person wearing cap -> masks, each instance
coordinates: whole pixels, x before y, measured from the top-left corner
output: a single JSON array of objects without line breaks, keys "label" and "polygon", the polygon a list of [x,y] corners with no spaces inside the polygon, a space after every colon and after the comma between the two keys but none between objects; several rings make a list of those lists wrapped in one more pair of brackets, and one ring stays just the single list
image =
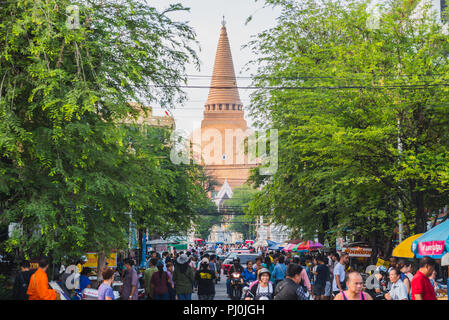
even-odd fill
[{"label": "person wearing cap", "polygon": [[191,300],[191,296],[193,291],[193,285],[195,277],[195,272],[189,265],[189,258],[186,254],[182,254],[176,259],[176,263],[173,275],[173,280],[175,284],[176,293],[179,300]]},{"label": "person wearing cap", "polygon": [[268,280],[270,280],[270,272],[267,268],[263,268],[258,271],[258,281],[255,281],[250,287],[245,297],[245,300],[272,300],[273,298],[274,288],[272,282]]},{"label": "person wearing cap", "polygon": [[214,271],[210,269],[210,261],[206,258],[202,258],[200,265],[200,270],[196,271],[195,275],[195,279],[198,284],[198,300],[213,300],[215,296],[215,283],[216,275]]}]

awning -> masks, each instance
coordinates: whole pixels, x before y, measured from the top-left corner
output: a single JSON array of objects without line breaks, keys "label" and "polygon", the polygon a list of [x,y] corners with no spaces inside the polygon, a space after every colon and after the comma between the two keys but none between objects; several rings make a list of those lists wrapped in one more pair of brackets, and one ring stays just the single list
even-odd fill
[{"label": "awning", "polygon": [[414,254],[411,249],[413,241],[423,235],[423,233],[420,233],[407,238],[403,241],[393,250],[392,255],[392,256],[402,258],[414,258]]},{"label": "awning", "polygon": [[431,257],[435,259],[440,259],[447,252],[449,252],[449,220],[447,220],[439,224],[425,233],[417,239],[413,241],[412,246],[412,251],[417,258],[421,258],[425,256]]}]

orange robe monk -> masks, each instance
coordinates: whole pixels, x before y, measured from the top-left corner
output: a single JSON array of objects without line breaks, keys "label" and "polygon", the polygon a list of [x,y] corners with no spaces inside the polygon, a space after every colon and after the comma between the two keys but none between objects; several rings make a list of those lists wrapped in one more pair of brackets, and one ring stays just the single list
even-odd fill
[{"label": "orange robe monk", "polygon": [[31,276],[30,281],[27,292],[27,295],[29,295],[29,300],[57,300],[57,294],[55,290],[49,288],[48,278],[46,272],[42,268],[38,268],[36,272]]}]

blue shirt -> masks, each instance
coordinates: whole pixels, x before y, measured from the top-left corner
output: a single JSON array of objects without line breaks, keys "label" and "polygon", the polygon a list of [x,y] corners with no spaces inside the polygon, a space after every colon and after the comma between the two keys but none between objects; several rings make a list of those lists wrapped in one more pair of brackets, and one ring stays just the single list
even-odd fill
[{"label": "blue shirt", "polygon": [[257,275],[255,270],[253,268],[253,271],[249,271],[248,268],[245,268],[242,274],[242,276],[245,282],[248,283],[255,281],[257,279]]},{"label": "blue shirt", "polygon": [[91,284],[91,282],[87,276],[83,275],[80,276],[80,280],[79,284],[80,288],[79,291],[82,292],[86,287],[87,289],[87,286]]},{"label": "blue shirt", "polygon": [[115,297],[114,296],[112,287],[104,283],[102,283],[99,288],[98,291],[98,299],[101,300],[107,300],[104,298],[108,297],[112,298],[114,300]]},{"label": "blue shirt", "polygon": [[286,268],[285,264],[278,263],[274,268],[272,275],[273,279],[276,280],[283,280],[285,277],[286,272]]}]

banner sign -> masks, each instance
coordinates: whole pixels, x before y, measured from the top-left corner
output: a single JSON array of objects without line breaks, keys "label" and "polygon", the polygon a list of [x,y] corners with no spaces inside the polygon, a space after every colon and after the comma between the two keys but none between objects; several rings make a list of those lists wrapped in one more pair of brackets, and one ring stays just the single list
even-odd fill
[{"label": "banner sign", "polygon": [[384,267],[389,268],[389,263],[390,265],[389,261],[385,261],[385,260],[379,258],[377,261],[376,266],[386,266]]},{"label": "banner sign", "polygon": [[443,241],[429,241],[427,242],[420,242],[418,245],[418,251],[419,255],[424,256],[435,256],[442,255],[444,251],[445,242]]},{"label": "banner sign", "polygon": [[342,248],[342,252],[350,254],[349,255],[349,257],[371,257],[372,252],[372,248],[351,247],[350,247],[348,248]]},{"label": "banner sign", "polygon": [[[89,252],[85,254],[88,260],[82,267],[97,268],[98,262],[98,254],[95,252]],[[108,258],[107,256],[106,259],[107,264],[108,262],[108,267],[117,267],[117,254],[115,253],[111,253]]]}]

